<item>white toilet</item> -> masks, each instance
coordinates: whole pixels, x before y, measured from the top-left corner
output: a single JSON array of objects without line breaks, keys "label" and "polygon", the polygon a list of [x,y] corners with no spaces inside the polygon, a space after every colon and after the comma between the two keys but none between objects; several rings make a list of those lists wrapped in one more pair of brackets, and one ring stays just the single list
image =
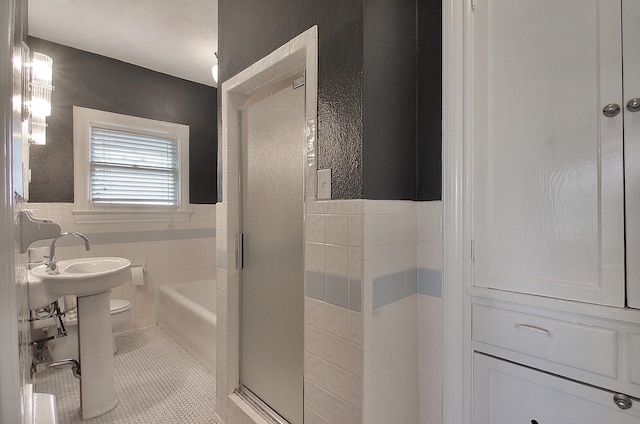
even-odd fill
[{"label": "white toilet", "polygon": [[[55,361],[70,358],[79,360],[78,341],[78,331],[76,310],[72,308],[63,319],[64,324],[67,336],[54,339],[48,342],[49,351],[51,356],[51,360]],[[112,331],[114,333],[121,328],[130,316],[131,303],[129,301],[120,299],[111,299],[110,304]],[[113,353],[117,353],[117,346],[115,338],[113,336]]]}]

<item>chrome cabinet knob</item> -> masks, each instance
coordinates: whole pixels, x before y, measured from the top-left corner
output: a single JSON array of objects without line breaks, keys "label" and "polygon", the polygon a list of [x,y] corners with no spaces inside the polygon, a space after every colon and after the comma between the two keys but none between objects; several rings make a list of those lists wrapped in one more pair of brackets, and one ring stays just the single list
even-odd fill
[{"label": "chrome cabinet knob", "polygon": [[609,117],[613,117],[619,114],[621,110],[620,106],[619,105],[614,103],[610,103],[605,106],[602,111],[604,116]]},{"label": "chrome cabinet knob", "polygon": [[631,112],[636,112],[640,111],[640,98],[633,98],[628,101],[626,105],[627,110]]},{"label": "chrome cabinet knob", "polygon": [[621,409],[625,410],[631,408],[632,406],[632,401],[630,397],[626,395],[622,394],[615,394],[613,399],[615,404]]}]

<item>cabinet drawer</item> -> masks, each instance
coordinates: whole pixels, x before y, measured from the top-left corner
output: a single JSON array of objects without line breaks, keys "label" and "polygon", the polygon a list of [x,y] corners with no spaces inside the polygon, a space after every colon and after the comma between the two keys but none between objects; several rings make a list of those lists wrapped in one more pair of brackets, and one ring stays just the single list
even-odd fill
[{"label": "cabinet drawer", "polygon": [[627,341],[627,353],[629,369],[628,376],[630,382],[640,385],[640,333],[629,333]]},{"label": "cabinet drawer", "polygon": [[618,335],[616,330],[549,318],[525,313],[475,304],[473,308],[473,323],[472,334],[473,340],[545,360],[610,377],[617,378],[617,357]]},{"label": "cabinet drawer", "polygon": [[510,363],[475,353],[474,358],[473,405],[473,424],[504,424],[529,423],[552,424],[637,424],[640,420],[640,404],[633,399],[628,409],[620,409],[614,401],[614,393],[570,381]]}]

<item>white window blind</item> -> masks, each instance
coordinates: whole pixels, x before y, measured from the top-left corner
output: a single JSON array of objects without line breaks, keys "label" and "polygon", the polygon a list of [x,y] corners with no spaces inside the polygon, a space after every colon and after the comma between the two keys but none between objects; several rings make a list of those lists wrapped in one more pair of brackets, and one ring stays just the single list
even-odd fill
[{"label": "white window blind", "polygon": [[97,127],[91,127],[90,148],[89,202],[93,204],[138,205],[155,205],[174,206],[180,204],[179,157],[178,141],[171,138],[145,134],[141,134]]}]

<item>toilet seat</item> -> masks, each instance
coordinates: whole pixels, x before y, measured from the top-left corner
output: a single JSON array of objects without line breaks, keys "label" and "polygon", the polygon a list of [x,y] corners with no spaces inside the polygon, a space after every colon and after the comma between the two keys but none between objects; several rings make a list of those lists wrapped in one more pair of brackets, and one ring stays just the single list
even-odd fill
[{"label": "toilet seat", "polygon": [[131,308],[131,304],[130,301],[121,299],[113,299],[111,300],[110,301],[110,310],[111,314],[123,312]]},{"label": "toilet seat", "polygon": [[[131,302],[127,300],[119,299],[111,299],[110,302],[110,314],[112,315],[120,313],[125,312],[131,308]],[[74,310],[72,314],[68,315],[63,318],[65,325],[77,325],[77,316]]]}]

